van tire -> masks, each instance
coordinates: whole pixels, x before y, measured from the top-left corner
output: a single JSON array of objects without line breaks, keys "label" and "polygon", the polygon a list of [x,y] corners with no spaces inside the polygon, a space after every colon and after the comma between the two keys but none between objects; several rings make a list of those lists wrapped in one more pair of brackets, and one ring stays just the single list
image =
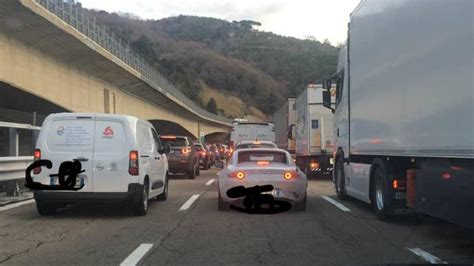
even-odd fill
[{"label": "van tire", "polygon": [[168,196],[168,182],[169,184],[168,174],[166,174],[165,182],[164,187],[164,189],[162,193],[156,197],[156,200],[159,201],[166,201]]},{"label": "van tire", "polygon": [[58,206],[55,204],[49,203],[45,203],[37,200],[36,203],[37,210],[40,215],[42,216],[46,216],[53,215],[57,214],[57,210]]},{"label": "van tire", "polygon": [[148,208],[148,201],[149,187],[148,182],[149,181],[145,180],[143,185],[139,191],[137,191],[136,199],[132,206],[134,214],[137,216],[142,216],[146,215]]}]

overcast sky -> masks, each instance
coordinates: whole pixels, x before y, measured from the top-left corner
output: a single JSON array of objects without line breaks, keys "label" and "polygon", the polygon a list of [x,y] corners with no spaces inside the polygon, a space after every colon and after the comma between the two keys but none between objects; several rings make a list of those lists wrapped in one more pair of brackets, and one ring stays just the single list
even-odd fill
[{"label": "overcast sky", "polygon": [[262,23],[261,30],[270,31],[282,35],[300,38],[312,36],[321,41],[328,39],[332,44],[342,43],[346,38],[347,24],[351,12],[361,0],[235,0],[111,0],[79,0],[84,7],[105,10],[109,12],[129,12],[146,19],[157,19],[180,15],[192,15],[214,17],[229,20],[254,20]]}]

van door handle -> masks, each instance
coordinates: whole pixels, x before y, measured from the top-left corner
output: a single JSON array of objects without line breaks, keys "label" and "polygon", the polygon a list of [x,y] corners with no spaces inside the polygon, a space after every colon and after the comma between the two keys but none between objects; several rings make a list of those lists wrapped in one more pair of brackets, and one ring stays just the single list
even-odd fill
[{"label": "van door handle", "polygon": [[147,155],[142,155],[139,157],[144,158],[149,158],[149,156]]},{"label": "van door handle", "polygon": [[88,158],[80,157],[76,158],[74,158],[73,161],[86,162],[89,160]]},{"label": "van door handle", "polygon": [[160,160],[162,158],[158,156],[159,157],[155,157],[155,160]]},{"label": "van door handle", "polygon": [[339,128],[337,128],[337,137],[339,137]]}]

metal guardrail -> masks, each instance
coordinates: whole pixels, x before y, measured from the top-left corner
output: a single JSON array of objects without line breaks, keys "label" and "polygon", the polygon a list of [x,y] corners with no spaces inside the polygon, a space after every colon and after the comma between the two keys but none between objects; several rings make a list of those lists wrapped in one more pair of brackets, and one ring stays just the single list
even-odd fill
[{"label": "metal guardrail", "polygon": [[62,20],[95,42],[100,46],[118,58],[123,62],[140,73],[143,80],[151,86],[159,91],[164,90],[163,94],[166,95],[168,93],[178,99],[199,115],[205,118],[223,123],[230,124],[230,120],[226,118],[213,114],[203,109],[188,98],[159,72],[146,62],[146,60],[132,50],[131,46],[114,34],[114,32],[102,25],[97,25],[95,16],[91,18],[85,11],[80,3],[74,0],[34,0]]},{"label": "metal guardrail", "polygon": [[6,181],[20,179],[25,179],[25,170],[33,161],[33,156],[23,156],[21,157],[0,157],[0,181]]}]

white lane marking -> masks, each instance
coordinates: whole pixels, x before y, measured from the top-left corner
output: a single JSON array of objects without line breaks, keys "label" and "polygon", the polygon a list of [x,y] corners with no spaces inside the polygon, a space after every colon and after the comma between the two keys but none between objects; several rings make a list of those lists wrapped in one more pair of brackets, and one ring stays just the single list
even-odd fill
[{"label": "white lane marking", "polygon": [[442,260],[435,256],[427,252],[422,249],[418,248],[409,248],[407,249],[416,255],[424,259],[424,260],[433,264],[447,264],[447,262],[442,261]]},{"label": "white lane marking", "polygon": [[23,201],[11,204],[5,205],[7,206],[0,207],[0,212],[15,208],[21,206],[28,204],[34,203],[35,201],[34,199],[30,199],[30,200]]},{"label": "white lane marking", "polygon": [[136,265],[143,257],[153,246],[153,244],[142,244],[136,248],[120,265],[121,266],[127,266]]},{"label": "white lane marking", "polygon": [[212,184],[215,180],[216,179],[210,179],[206,184],[206,186],[208,186]]},{"label": "white lane marking", "polygon": [[193,204],[195,200],[197,200],[200,195],[194,194],[196,195],[192,195],[180,208],[179,211],[184,211],[188,209]]},{"label": "white lane marking", "polygon": [[338,208],[343,211],[346,212],[350,212],[350,209],[344,206],[344,205],[329,197],[322,195],[321,197]]}]

